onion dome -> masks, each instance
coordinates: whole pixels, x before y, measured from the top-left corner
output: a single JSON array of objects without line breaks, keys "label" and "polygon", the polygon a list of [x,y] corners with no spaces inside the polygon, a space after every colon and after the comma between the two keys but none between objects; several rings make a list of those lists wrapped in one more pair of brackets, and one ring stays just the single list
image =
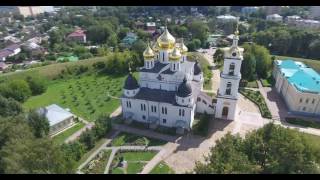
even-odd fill
[{"label": "onion dome", "polygon": [[188,49],[183,42],[182,42],[180,46],[181,52],[182,54],[186,54],[188,51]]},{"label": "onion dome", "polygon": [[199,75],[202,71],[198,62],[197,60],[196,63],[194,65],[194,75]]},{"label": "onion dome", "polygon": [[153,45],[152,49],[156,52],[160,51],[159,50],[159,45],[156,41]]},{"label": "onion dome", "polygon": [[146,49],[143,53],[144,58],[149,59],[154,57],[154,53],[152,49],[150,48],[149,44],[148,44]]},{"label": "onion dome", "polygon": [[137,80],[136,81],[135,77],[133,77],[131,72],[130,72],[126,80],[124,85],[124,89],[129,90],[133,90],[139,88],[139,86]]},{"label": "onion dome", "polygon": [[186,77],[185,77],[183,81],[179,86],[176,94],[179,97],[187,97],[191,95],[192,93],[192,89],[190,83],[188,83]]},{"label": "onion dome", "polygon": [[175,43],[175,39],[169,32],[166,26],[165,29],[165,30],[163,34],[159,36],[159,39],[158,37],[157,41],[161,49],[162,48],[166,49],[169,48],[173,48]]},{"label": "onion dome", "polygon": [[174,49],[170,55],[169,58],[169,60],[175,61],[179,61],[181,58],[181,54],[178,48],[174,48]]}]

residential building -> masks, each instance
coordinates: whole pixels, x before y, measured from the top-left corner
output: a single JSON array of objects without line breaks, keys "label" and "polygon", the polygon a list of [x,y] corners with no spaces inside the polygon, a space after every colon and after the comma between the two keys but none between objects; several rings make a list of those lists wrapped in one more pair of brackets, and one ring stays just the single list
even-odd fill
[{"label": "residential building", "polygon": [[146,25],[146,31],[150,33],[154,33],[156,30],[156,23],[154,22],[147,22]]},{"label": "residential building", "polygon": [[130,47],[138,38],[136,34],[131,32],[129,32],[125,35],[127,36],[123,38],[121,42],[127,47]]},{"label": "residential building", "polygon": [[274,63],[273,72],[273,76],[276,82],[275,86],[276,90],[284,100],[287,106],[290,113],[295,114],[307,116],[311,116],[320,117],[320,75],[314,70],[301,62],[285,59],[287,60],[276,60]]},{"label": "residential building", "polygon": [[315,29],[319,29],[320,27],[320,21],[307,19],[302,19],[298,16],[288,16],[287,19],[287,23],[288,25],[297,27],[302,28]]},{"label": "residential building", "polygon": [[18,10],[18,13],[24,16],[25,17],[32,16],[36,16],[42,13],[44,13],[44,11],[42,7],[43,6],[17,6]]},{"label": "residential building", "polygon": [[8,66],[7,67],[6,63],[0,61],[0,71],[4,71]]},{"label": "residential building", "polygon": [[85,31],[81,29],[76,29],[76,30],[67,36],[67,40],[72,41],[74,41],[82,43],[86,43],[86,34],[84,33]]},{"label": "residential building", "polygon": [[48,119],[50,128],[49,135],[53,135],[66,129],[74,124],[74,121],[75,115],[74,115],[67,110],[55,104],[53,104],[46,107],[38,109],[38,113],[45,116]]},{"label": "residential building", "polygon": [[21,51],[20,45],[16,44],[11,44],[13,45],[8,46],[5,48],[1,50],[0,51],[0,61],[6,61],[6,58],[9,57],[13,56],[20,53]]},{"label": "residential building", "polygon": [[283,17],[278,14],[270,14],[272,15],[267,15],[266,20],[276,22],[282,22],[283,21]]},{"label": "residential building", "polygon": [[234,22],[238,21],[239,18],[231,15],[219,15],[221,16],[217,16],[218,23],[219,22],[223,23],[230,22]]}]

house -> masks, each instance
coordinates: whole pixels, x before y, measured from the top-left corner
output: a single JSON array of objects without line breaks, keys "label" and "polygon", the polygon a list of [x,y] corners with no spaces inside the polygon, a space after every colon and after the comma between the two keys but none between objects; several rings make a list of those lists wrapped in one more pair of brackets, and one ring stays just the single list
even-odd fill
[{"label": "house", "polygon": [[154,22],[147,22],[146,25],[146,31],[150,33],[154,33],[156,30],[156,23]]},{"label": "house", "polygon": [[237,17],[230,15],[219,15],[221,16],[217,16],[217,18],[218,22],[223,23],[231,22],[235,22],[238,21],[238,17]]},{"label": "house", "polygon": [[0,71],[1,71],[5,70],[8,66],[7,67],[6,63],[0,61]]},{"label": "house", "polygon": [[272,74],[275,80],[275,86],[276,90],[284,100],[288,108],[290,113],[299,115],[308,116],[320,117],[320,75],[314,70],[303,63],[289,59],[283,60],[275,60]]},{"label": "house", "polygon": [[266,18],[266,20],[276,22],[282,22],[283,18],[283,17],[278,14],[270,14],[272,15],[268,15]]},{"label": "house", "polygon": [[66,129],[74,124],[74,120],[75,116],[66,109],[64,109],[61,107],[55,104],[53,104],[46,107],[38,109],[38,113],[45,116],[48,119],[50,127],[49,135],[53,135]]},{"label": "house", "polygon": [[1,49],[3,50],[0,50],[0,61],[6,61],[6,58],[10,56],[11,54],[11,52],[5,49]]},{"label": "house", "polygon": [[74,41],[82,43],[86,43],[86,33],[85,35],[84,30],[80,29],[78,29],[76,30],[67,36],[67,40],[72,41]]},{"label": "house", "polygon": [[286,20],[288,25],[297,27],[302,28],[315,29],[319,29],[320,27],[320,21],[307,19],[302,19],[298,16],[287,16]]},{"label": "house", "polygon": [[126,36],[126,37],[123,38],[121,42],[127,47],[131,46],[137,39],[138,38],[136,34],[131,32],[128,32]]},{"label": "house", "polygon": [[135,22],[135,27],[138,29],[144,29],[145,24],[142,22],[138,20],[138,21]]},{"label": "house", "polygon": [[36,56],[40,54],[43,54],[44,53],[44,49],[39,45],[31,41],[28,41],[21,46],[23,50],[27,51],[27,52],[31,53],[31,56]]}]

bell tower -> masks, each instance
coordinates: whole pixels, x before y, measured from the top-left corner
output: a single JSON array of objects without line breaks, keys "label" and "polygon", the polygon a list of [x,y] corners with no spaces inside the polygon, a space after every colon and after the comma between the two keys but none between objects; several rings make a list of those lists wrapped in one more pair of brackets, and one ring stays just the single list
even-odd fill
[{"label": "bell tower", "polygon": [[232,46],[225,51],[224,56],[224,66],[223,70],[220,74],[220,83],[219,88],[217,94],[217,100],[215,117],[218,118],[230,120],[234,120],[237,108],[238,94],[239,83],[241,78],[241,74],[240,70],[243,57],[243,48],[238,47],[239,34],[238,27],[238,23],[236,30],[234,34]]}]

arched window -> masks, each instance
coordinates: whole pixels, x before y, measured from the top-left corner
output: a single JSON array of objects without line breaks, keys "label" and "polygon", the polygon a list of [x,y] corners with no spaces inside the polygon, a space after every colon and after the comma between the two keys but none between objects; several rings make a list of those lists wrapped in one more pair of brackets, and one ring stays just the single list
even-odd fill
[{"label": "arched window", "polygon": [[227,84],[226,91],[226,95],[230,95],[231,93],[231,86],[232,86],[231,82],[228,82]]},{"label": "arched window", "polygon": [[234,75],[235,65],[236,64],[232,62],[229,67],[229,75]]},{"label": "arched window", "polygon": [[173,65],[173,70],[175,70],[176,66],[175,62]]}]

